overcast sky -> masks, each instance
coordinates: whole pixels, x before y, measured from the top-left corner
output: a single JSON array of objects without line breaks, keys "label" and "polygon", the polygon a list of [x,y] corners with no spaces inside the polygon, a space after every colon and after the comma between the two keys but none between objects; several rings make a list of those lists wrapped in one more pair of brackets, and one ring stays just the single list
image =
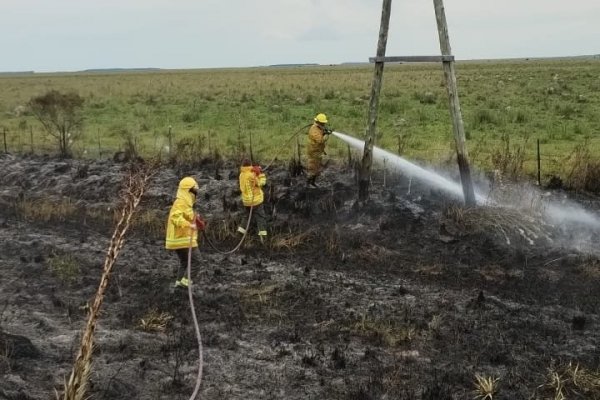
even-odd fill
[{"label": "overcast sky", "polygon": [[[322,64],[364,61],[375,54],[382,0],[0,0],[0,71],[34,70],[39,71],[69,71],[95,68],[132,67],[187,68],[238,67],[291,63],[318,63]],[[453,52],[458,59],[559,56],[600,53],[600,0],[444,0]],[[387,55],[429,55],[440,54],[432,0],[393,0]]]}]

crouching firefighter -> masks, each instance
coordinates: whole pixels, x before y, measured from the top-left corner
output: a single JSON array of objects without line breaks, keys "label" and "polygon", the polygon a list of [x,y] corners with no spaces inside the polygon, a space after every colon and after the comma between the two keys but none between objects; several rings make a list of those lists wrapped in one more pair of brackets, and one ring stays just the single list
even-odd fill
[{"label": "crouching firefighter", "polygon": [[[197,249],[198,245],[198,231],[202,231],[205,227],[205,223],[201,216],[195,213],[193,207],[196,201],[198,194],[199,187],[196,181],[191,177],[185,177],[179,183],[176,198],[171,208],[167,222],[165,246],[167,250],[171,250],[175,252],[179,259],[179,265],[176,277],[183,276],[179,279],[176,278],[175,287],[180,287],[187,288],[190,282],[185,275],[187,267],[188,255],[189,247],[192,246],[192,267],[198,265]],[[183,267],[183,275],[179,274]]]},{"label": "crouching firefighter", "polygon": [[[263,244],[267,234],[267,229],[266,218],[263,206],[264,196],[262,188],[266,183],[266,176],[259,166],[253,166],[249,160],[245,159],[242,163],[240,170],[239,183],[243,205],[245,206],[250,219],[250,212],[252,212],[251,217],[254,219],[259,238]],[[242,234],[246,234],[246,227],[239,226],[237,231]]]}]

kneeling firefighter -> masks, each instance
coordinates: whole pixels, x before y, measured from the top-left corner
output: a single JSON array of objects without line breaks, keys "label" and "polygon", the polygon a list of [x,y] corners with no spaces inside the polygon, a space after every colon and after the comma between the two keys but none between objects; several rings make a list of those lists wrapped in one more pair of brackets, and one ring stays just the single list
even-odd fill
[{"label": "kneeling firefighter", "polygon": [[[252,218],[254,219],[260,240],[263,242],[267,235],[267,229],[266,218],[263,206],[264,196],[262,188],[266,183],[266,176],[258,165],[253,166],[250,160],[244,159],[240,168],[239,183],[242,201],[248,213],[252,210]],[[238,233],[246,234],[246,228],[239,226]]]},{"label": "kneeling firefighter", "polygon": [[188,278],[184,275],[187,267],[188,252],[191,244],[192,250],[192,266],[198,265],[198,259],[194,250],[198,247],[197,233],[205,228],[205,223],[201,216],[195,213],[193,207],[196,201],[198,194],[199,187],[196,181],[191,177],[185,177],[179,183],[175,200],[171,208],[167,222],[165,246],[167,250],[173,250],[177,254],[180,264],[177,273],[176,278],[180,277],[180,271],[183,267],[183,276],[175,281],[175,286],[186,288],[189,284]]},{"label": "kneeling firefighter", "polygon": [[325,148],[328,136],[331,132],[327,125],[328,124],[327,115],[320,113],[314,117],[314,122],[310,128],[308,133],[307,154],[308,161],[307,170],[308,174],[306,183],[316,188],[316,180],[320,175],[323,168],[322,161],[323,155],[326,155]]}]

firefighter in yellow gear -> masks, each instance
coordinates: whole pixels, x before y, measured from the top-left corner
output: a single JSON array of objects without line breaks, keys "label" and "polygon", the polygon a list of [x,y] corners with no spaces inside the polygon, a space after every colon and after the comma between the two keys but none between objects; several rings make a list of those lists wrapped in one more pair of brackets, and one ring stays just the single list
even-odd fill
[{"label": "firefighter in yellow gear", "polygon": [[[264,173],[258,165],[253,166],[250,160],[244,159],[240,170],[239,181],[239,185],[241,193],[242,202],[248,213],[252,210],[252,218],[254,219],[260,240],[263,242],[267,236],[267,229],[266,218],[263,206],[264,198],[263,186],[265,186],[267,179]],[[238,226],[238,233],[247,234],[245,227]]]},{"label": "firefighter in yellow gear", "polygon": [[[179,259],[180,265],[176,276],[179,277],[179,272],[182,266],[184,270],[183,277],[175,282],[175,287],[186,287],[190,284],[185,274],[187,266],[188,253],[190,244],[194,251],[198,246],[198,231],[204,229],[205,223],[201,216],[195,213],[193,208],[197,198],[199,187],[195,179],[191,177],[185,177],[179,183],[175,200],[170,210],[167,223],[166,230],[165,246],[167,250],[175,251]],[[193,265],[197,265],[197,258],[192,250],[192,261]]]},{"label": "firefighter in yellow gear", "polygon": [[307,154],[308,161],[307,170],[307,184],[316,187],[316,179],[321,173],[323,168],[322,161],[323,155],[326,155],[325,148],[327,140],[327,135],[331,132],[327,126],[328,122],[327,115],[320,113],[314,117],[314,122],[309,129],[308,133]]}]

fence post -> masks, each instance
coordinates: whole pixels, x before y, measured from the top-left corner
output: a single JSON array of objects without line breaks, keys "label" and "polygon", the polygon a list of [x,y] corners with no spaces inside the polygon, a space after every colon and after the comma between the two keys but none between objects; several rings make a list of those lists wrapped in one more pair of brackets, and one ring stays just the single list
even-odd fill
[{"label": "fence post", "polygon": [[301,153],[300,140],[298,136],[296,136],[296,151],[297,153],[298,165],[301,165]]},{"label": "fence post", "polygon": [[172,127],[173,126],[169,125],[168,130],[168,135],[169,153],[169,158],[171,158],[172,152]]},{"label": "fence post", "polygon": [[348,167],[349,168],[347,169],[352,170],[353,166],[352,158],[352,154],[351,149],[349,143],[347,146],[347,147]]},{"label": "fence post", "polygon": [[33,128],[34,127],[30,126],[30,142],[31,154],[34,154],[34,149],[33,132]]},{"label": "fence post", "polygon": [[387,162],[387,158],[384,158],[383,161],[383,186],[385,189],[386,185],[386,180]]},{"label": "fence post", "polygon": [[8,153],[7,148],[7,141],[6,136],[7,132],[5,126],[3,129],[3,133],[4,149],[4,153]]},{"label": "fence post", "polygon": [[250,158],[253,164],[255,161],[253,151],[252,135],[252,131],[250,130],[248,130],[249,134],[249,148]]},{"label": "fence post", "polygon": [[541,162],[540,145],[540,141],[541,140],[537,139],[537,180],[538,186],[541,186]]},{"label": "fence post", "polygon": [[98,153],[98,157],[101,158],[102,158],[102,150],[101,143],[100,128],[98,128],[97,131],[97,137]]}]

